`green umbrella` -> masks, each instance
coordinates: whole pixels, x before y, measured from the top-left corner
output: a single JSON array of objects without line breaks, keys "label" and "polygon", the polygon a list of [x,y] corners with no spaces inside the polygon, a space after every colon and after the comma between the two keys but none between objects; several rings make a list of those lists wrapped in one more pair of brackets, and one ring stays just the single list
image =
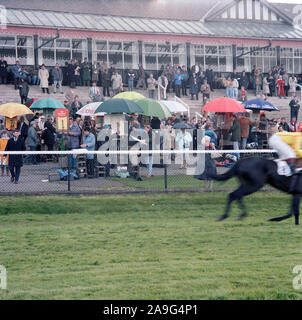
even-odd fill
[{"label": "green umbrella", "polygon": [[96,109],[95,113],[104,112],[108,114],[112,114],[114,113],[118,114],[125,113],[131,114],[132,113],[143,113],[143,110],[134,102],[130,100],[124,99],[112,99],[104,102]]},{"label": "green umbrella", "polygon": [[55,99],[49,98],[42,98],[37,100],[30,106],[31,111],[32,110],[36,110],[51,109],[65,108],[65,106],[59,101]]},{"label": "green umbrella", "polygon": [[148,99],[146,98],[144,99],[137,100],[135,101],[143,110],[143,114],[146,116],[152,116],[160,118],[167,118],[171,116],[171,113],[167,107],[160,102],[152,99]]}]

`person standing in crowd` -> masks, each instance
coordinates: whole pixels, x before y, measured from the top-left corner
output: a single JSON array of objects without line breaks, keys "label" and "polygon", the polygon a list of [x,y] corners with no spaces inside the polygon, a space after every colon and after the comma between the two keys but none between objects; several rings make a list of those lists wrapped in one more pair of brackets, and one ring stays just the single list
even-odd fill
[{"label": "person standing in crowd", "polygon": [[38,76],[39,70],[35,68],[34,69],[32,72],[31,83],[33,85],[40,85],[40,80]]},{"label": "person standing in crowd", "polygon": [[210,97],[211,88],[206,79],[205,79],[202,85],[200,90],[201,90],[203,98],[203,101],[204,103],[206,99],[207,101],[211,98]]},{"label": "person standing in crowd", "polygon": [[285,97],[288,97],[289,85],[289,76],[287,71],[285,71],[282,77],[282,78],[284,81],[284,87]]},{"label": "person standing in crowd", "polygon": [[292,74],[290,78],[289,79],[289,92],[291,95],[291,97],[294,97],[296,93],[297,82],[297,78]]},{"label": "person standing in crowd", "polygon": [[272,98],[275,91],[275,82],[274,77],[272,71],[273,70],[270,70],[267,77],[267,80],[269,84],[270,95]]},{"label": "person standing in crowd", "polygon": [[[151,152],[148,156],[147,165],[147,173],[146,178],[151,178],[152,176],[153,157],[153,155]],[[152,150],[152,130],[150,126],[149,125],[145,125],[144,128],[145,131],[148,135],[148,143],[149,141],[148,148],[150,150]]]},{"label": "person standing in crowd", "polygon": [[93,63],[91,68],[92,76],[92,82],[96,82],[96,84],[98,84],[99,78],[99,76],[101,68],[98,62],[97,61],[93,61],[95,62]]},{"label": "person standing in crowd", "polygon": [[[30,151],[36,151],[37,146],[39,142],[38,135],[42,133],[41,131],[37,131],[36,129],[37,127],[37,123],[36,121],[32,121],[30,124],[30,127],[28,131],[28,139],[27,143],[30,149]],[[32,163],[33,165],[37,165],[36,155],[35,154],[31,154],[27,156],[25,160],[25,163],[28,164]]]},{"label": "person standing in crowd", "polygon": [[256,97],[259,93],[261,89],[262,85],[262,73],[260,69],[256,69],[255,74],[255,80],[256,90],[256,95],[255,93]]},{"label": "person standing in crowd", "polygon": [[279,75],[279,79],[276,82],[276,86],[278,89],[278,95],[281,100],[282,97],[286,98],[285,97],[284,87],[285,83],[282,77],[282,75]]},{"label": "person standing in crowd", "polygon": [[[8,162],[11,175],[11,182],[18,184],[19,179],[22,165],[23,165],[22,154],[17,154],[15,155],[9,155],[9,160]],[[8,142],[6,146],[5,151],[25,151],[26,149],[24,141],[20,136],[20,132],[18,129],[14,129],[13,132],[13,136]]]},{"label": "person standing in crowd", "polygon": [[289,124],[289,128],[290,132],[297,132],[298,126],[297,118],[296,117],[292,117],[292,119]]},{"label": "person standing in crowd", "polygon": [[[193,177],[199,180],[204,180],[204,184],[206,189],[209,191],[213,192],[214,185],[214,181],[213,179],[217,174],[216,164],[214,158],[213,160],[210,153],[206,153],[205,156],[205,163],[204,161],[205,166],[203,171],[202,174],[196,175]],[[210,137],[208,136],[204,136],[201,142],[201,143],[205,148],[205,150],[215,150],[215,146],[211,141]]]},{"label": "person standing in crowd", "polygon": [[93,102],[101,102],[103,99],[102,95],[101,97],[101,92],[99,88],[98,89],[97,84],[98,83],[94,82],[92,83],[92,87],[90,87],[89,92],[89,97],[92,101]]},{"label": "person standing in crowd", "polygon": [[21,78],[19,86],[19,93],[21,100],[21,104],[25,104],[28,98],[29,88],[29,86],[27,82],[22,78]]},{"label": "person standing in crowd", "polygon": [[77,61],[75,63],[75,68],[74,72],[75,76],[75,86],[82,86],[81,72],[81,68],[80,63],[81,62]]},{"label": "person standing in crowd", "polygon": [[7,84],[7,80],[8,72],[7,70],[8,66],[7,61],[5,60],[3,55],[0,55],[0,84]]},{"label": "person standing in crowd", "polygon": [[112,87],[113,95],[114,96],[119,93],[123,91],[123,84],[121,75],[117,72],[119,71],[115,71],[111,78],[112,83]]},{"label": "person standing in crowd", "polygon": [[180,98],[181,96],[181,88],[183,80],[183,75],[181,74],[179,69],[178,68],[174,76],[174,80],[175,92],[176,96]]},{"label": "person standing in crowd", "polygon": [[267,98],[270,93],[269,83],[267,79],[267,76],[264,76],[263,81],[263,93],[265,97],[266,100]]},{"label": "person standing in crowd", "polygon": [[139,63],[138,68],[139,66],[138,73],[138,81],[136,87],[137,88],[141,87],[142,86],[145,91],[146,87],[146,78],[145,71],[141,63],[140,65]]},{"label": "person standing in crowd", "polygon": [[[53,151],[54,149],[55,140],[56,130],[53,125],[54,120],[53,117],[49,116],[47,119],[47,120],[44,125],[44,129],[42,137],[46,146],[47,146],[48,151]],[[52,159],[52,155],[47,155],[48,160],[49,159]]]},{"label": "person standing in crowd", "polygon": [[231,128],[230,129],[231,136],[231,140],[233,143],[233,149],[235,150],[239,150],[239,145],[241,140],[241,136],[240,123],[238,120],[237,116],[234,113],[233,116],[233,123]]},{"label": "person standing in crowd", "polygon": [[68,64],[67,71],[68,81],[68,85],[69,83],[70,88],[75,88],[76,86],[76,78],[75,71],[77,66],[75,65],[75,61],[72,59],[70,64]]},{"label": "person standing in crowd", "polygon": [[226,79],[225,83],[226,93],[226,97],[231,98],[233,98],[233,88],[232,86],[233,84],[230,76]]},{"label": "person standing in crowd", "polygon": [[80,110],[83,106],[79,99],[79,97],[77,94],[74,98],[74,100],[71,105],[71,113],[70,115],[74,120],[77,116],[76,112]]},{"label": "person standing in crowd", "polygon": [[209,83],[210,89],[213,93],[214,89],[213,87],[214,77],[214,73],[212,67],[209,65],[205,72],[205,75],[208,85]]},{"label": "person standing in crowd", "polygon": [[241,77],[240,84],[241,88],[242,86],[246,89],[248,89],[249,85],[249,78],[245,71],[243,71]]},{"label": "person standing in crowd", "polygon": [[[71,123],[68,134],[69,134],[70,137],[71,149],[79,149],[80,147],[80,142],[81,130],[78,124],[76,119],[71,119],[70,122]],[[69,158],[70,166],[72,169],[76,169],[76,155],[69,155]]]},{"label": "person standing in crowd", "polygon": [[22,66],[20,65],[18,59],[15,64],[12,68],[13,78],[14,76],[14,83],[15,89],[16,91],[19,87],[19,84],[22,72]]},{"label": "person standing in crowd", "polygon": [[182,94],[183,96],[187,96],[187,87],[189,76],[189,74],[185,65],[183,65],[181,69],[181,73],[183,77],[182,86]]},{"label": "person standing in crowd", "polygon": [[[187,129],[181,129],[177,134],[175,140],[177,147],[178,150],[187,151],[189,150],[191,142],[193,141],[193,139],[190,133],[185,130]],[[182,156],[183,163],[180,167],[180,169],[187,168],[186,156],[184,153]]]},{"label": "person standing in crowd", "polygon": [[268,121],[266,118],[265,114],[261,114],[260,116],[260,120],[258,124],[257,132],[257,136],[258,142],[260,149],[263,149],[263,144],[268,140],[267,136],[269,127]]},{"label": "person standing in crowd", "polygon": [[254,124],[253,123],[251,119],[250,121],[250,116],[248,112],[246,112],[244,116],[240,117],[239,118],[240,129],[241,141],[241,149],[246,149],[247,142],[248,136],[249,138],[250,126]]},{"label": "person standing in crowd", "polygon": [[60,92],[62,94],[63,94],[62,85],[63,78],[63,74],[62,70],[59,65],[60,64],[56,63],[56,67],[52,69],[53,83],[53,93],[56,94],[56,90],[58,84]]},{"label": "person standing in crowd", "polygon": [[44,64],[43,64],[40,70],[39,71],[40,87],[42,88],[42,92],[44,93],[48,92],[46,93],[50,94],[48,85],[49,73]]},{"label": "person standing in crowd", "polygon": [[134,83],[136,76],[134,71],[131,67],[127,74],[128,80],[128,91],[133,91],[134,87]]},{"label": "person standing in crowd", "polygon": [[[9,159],[9,156],[0,155],[0,159],[1,175],[4,176],[4,172],[6,167],[6,173],[8,177],[9,175],[9,167],[8,163]],[[8,134],[6,130],[5,130],[1,132],[0,145],[0,151],[5,151],[9,138]]]},{"label": "person standing in crowd", "polygon": [[239,91],[238,98],[239,101],[243,102],[248,100],[247,97],[247,92],[244,86],[242,85]]},{"label": "person standing in crowd", "polygon": [[194,72],[191,77],[190,80],[190,88],[191,100],[194,100],[194,95],[196,98],[196,100],[198,100],[199,90],[199,76],[198,78],[195,72]]},{"label": "person standing in crowd", "polygon": [[165,74],[165,72],[162,72],[162,73],[158,79],[157,83],[161,85],[162,86],[159,86],[160,95],[160,99],[163,100],[167,100],[167,92],[168,84],[168,80]]},{"label": "person standing in crowd", "polygon": [[232,85],[233,95],[232,93],[233,99],[238,100],[238,93],[239,83],[236,77],[235,76],[232,80]]},{"label": "person standing in crowd", "polygon": [[[90,132],[90,128],[89,127],[85,127],[83,131],[84,131],[83,142],[80,146],[82,148],[84,148],[88,150],[89,151],[93,151],[95,150],[96,140],[94,135]],[[87,154],[86,157],[86,161],[88,177],[89,179],[94,177],[94,154]]]},{"label": "person standing in crowd", "polygon": [[300,105],[299,101],[295,95],[292,100],[291,100],[289,104],[290,108],[290,118],[292,121],[293,117],[297,119],[298,119],[298,115],[300,107]]},{"label": "person standing in crowd", "polygon": [[157,82],[154,78],[152,72],[147,80],[148,88],[148,94],[150,99],[155,99],[155,91]]},{"label": "person standing in crowd", "polygon": [[290,131],[288,123],[286,121],[285,117],[282,117],[280,122],[279,125],[280,127],[280,125],[282,126],[284,131],[288,132]]},{"label": "person standing in crowd", "polygon": [[110,78],[111,77],[112,77],[117,70],[116,69],[113,63],[112,63],[109,69]]},{"label": "person standing in crowd", "polygon": [[103,94],[104,98],[106,96],[110,97],[110,91],[111,79],[108,69],[104,69],[104,72],[102,72],[102,80],[103,90]]},{"label": "person standing in crowd", "polygon": [[87,58],[84,58],[84,62],[81,65],[82,76],[82,80],[83,86],[90,86],[91,76],[91,68],[90,63],[89,63]]},{"label": "person standing in crowd", "polygon": [[26,141],[28,134],[29,127],[28,126],[25,122],[24,116],[21,116],[18,122],[17,123],[17,128],[20,132],[21,138],[25,141]]}]

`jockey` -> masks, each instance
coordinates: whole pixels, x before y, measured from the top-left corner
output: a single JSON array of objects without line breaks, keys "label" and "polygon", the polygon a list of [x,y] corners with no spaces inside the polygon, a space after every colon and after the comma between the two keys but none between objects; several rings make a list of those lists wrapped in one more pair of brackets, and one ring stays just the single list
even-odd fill
[{"label": "jockey", "polygon": [[275,134],[268,140],[270,147],[276,150],[281,160],[285,160],[288,164],[291,170],[294,175],[296,158],[302,158],[301,146],[302,142],[302,124],[299,124],[297,132],[279,132]]}]

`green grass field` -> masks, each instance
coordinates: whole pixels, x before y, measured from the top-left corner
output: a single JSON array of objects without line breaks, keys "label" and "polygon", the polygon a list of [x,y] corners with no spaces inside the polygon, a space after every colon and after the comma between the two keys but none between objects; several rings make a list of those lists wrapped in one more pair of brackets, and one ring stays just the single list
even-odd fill
[{"label": "green grass field", "polygon": [[222,213],[227,193],[207,193],[78,197],[1,197],[0,218],[0,264],[7,268],[7,290],[0,290],[0,299],[302,299],[302,291],[293,290],[292,281],[296,275],[292,273],[294,266],[302,264],[302,226],[295,226],[292,219],[279,223],[266,222],[268,218],[285,214],[289,204],[289,197],[277,192],[266,192],[250,196],[245,200],[250,214],[244,221],[237,221],[238,207],[234,205],[231,217],[222,223],[214,220]]}]

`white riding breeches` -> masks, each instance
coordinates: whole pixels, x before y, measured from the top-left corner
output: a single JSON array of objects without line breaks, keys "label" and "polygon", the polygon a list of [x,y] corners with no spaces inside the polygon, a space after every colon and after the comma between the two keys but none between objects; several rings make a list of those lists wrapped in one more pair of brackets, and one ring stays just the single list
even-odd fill
[{"label": "white riding breeches", "polygon": [[277,135],[273,135],[268,141],[269,145],[271,148],[276,150],[279,156],[280,160],[284,160],[292,158],[296,158],[296,154],[294,150],[286,143],[283,141],[281,137]]}]

